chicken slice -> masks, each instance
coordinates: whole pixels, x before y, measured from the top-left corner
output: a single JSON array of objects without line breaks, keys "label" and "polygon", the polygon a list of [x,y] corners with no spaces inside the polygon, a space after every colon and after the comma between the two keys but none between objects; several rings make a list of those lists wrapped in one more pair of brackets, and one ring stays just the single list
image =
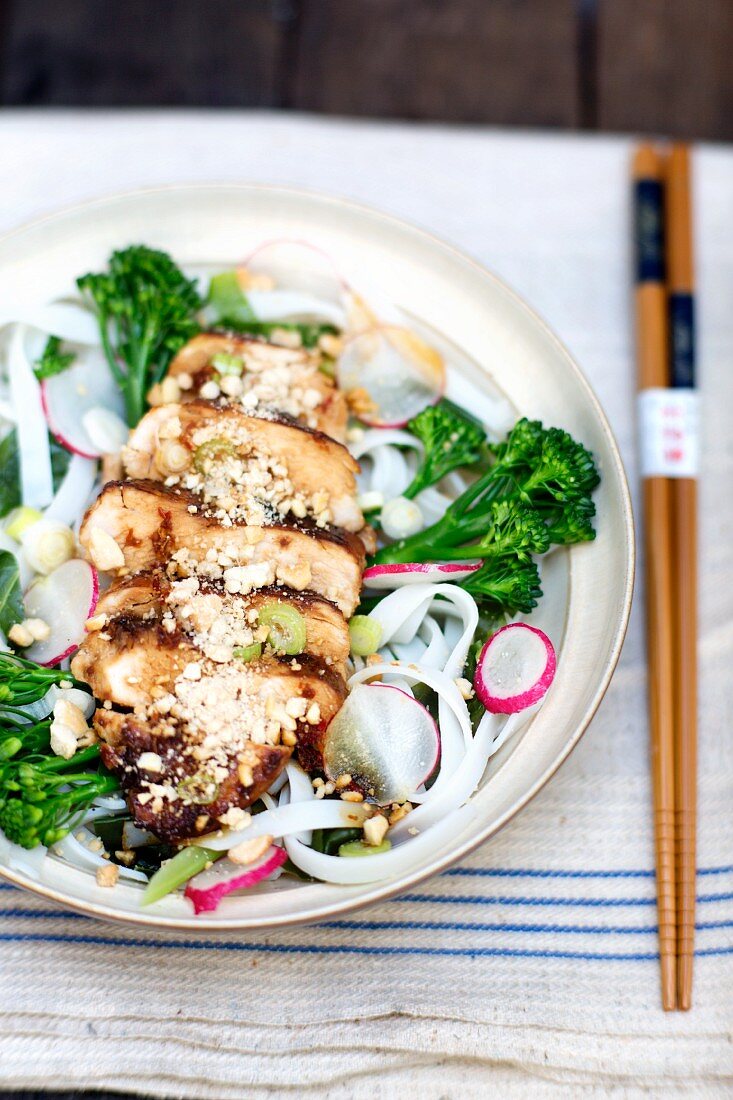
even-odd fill
[{"label": "chicken slice", "polygon": [[356,500],[357,489],[355,475],[360,467],[345,447],[324,434],[307,428],[284,416],[253,416],[238,406],[197,399],[185,404],[168,404],[151,409],[133,430],[122,455],[126,477],[168,481],[177,477],[177,484],[214,497],[250,495],[271,501],[283,517],[292,511],[357,532],[364,526],[364,518]]},{"label": "chicken slice", "polygon": [[[304,616],[306,628],[305,652],[341,663],[349,656],[350,640],[347,625],[337,606],[310,591],[297,592],[285,587],[271,586],[255,590],[246,595],[227,593],[221,581],[203,579],[198,582],[197,594],[206,597],[214,596],[241,605],[245,612],[258,611],[263,605],[275,603],[292,607]],[[147,619],[160,618],[169,606],[166,602],[173,592],[175,605],[175,582],[163,571],[155,570],[122,577],[100,595],[94,616],[103,615],[108,621],[122,615],[127,619]],[[185,613],[179,617],[184,630],[190,633],[199,628],[194,618],[191,628],[187,630]]]},{"label": "chicken slice", "polygon": [[[94,719],[95,728],[102,742],[101,756],[105,766],[118,775],[135,825],[150,831],[163,841],[176,843],[220,827],[219,819],[234,807],[243,810],[257,800],[272,784],[288,762],[293,750],[287,746],[250,745],[240,760],[232,758],[226,777],[213,788],[210,796],[204,779],[200,795],[196,794],[195,780],[191,783],[193,798],[161,798],[161,805],[146,797],[151,782],[163,788],[179,789],[189,776],[197,777],[195,762],[182,754],[183,737],[170,733],[164,724],[139,718],[134,715],[98,709]],[[162,761],[161,771],[150,772],[139,763],[143,754],[151,754]],[[241,781],[239,767],[244,760],[251,773],[251,782],[245,785]]]},{"label": "chicken slice", "polygon": [[[123,707],[146,705],[170,689],[188,664],[205,658],[220,663],[241,661],[237,654],[260,641],[266,654],[275,652],[266,640],[267,626],[260,626],[256,612],[263,607],[298,610],[306,625],[305,652],[322,659],[335,671],[343,673],[350,646],[347,624],[335,606],[309,593],[301,594],[274,587],[243,596],[227,596],[221,583],[199,583],[195,577],[174,583],[162,578],[156,592],[151,574],[141,574],[112,587],[97,606],[97,614],[107,614],[118,605],[103,629],[89,633],[72,659],[72,675],[89,684],[96,696]],[[120,590],[129,597],[127,605],[120,597]]]},{"label": "chicken slice", "polygon": [[211,361],[216,354],[233,355],[243,363],[241,394],[231,395],[230,400],[243,403],[251,409],[260,406],[284,412],[294,417],[309,427],[318,429],[337,440],[344,441],[348,416],[345,396],[336,386],[332,378],[319,369],[320,354],[306,349],[282,347],[250,336],[233,333],[206,332],[193,337],[176,355],[169,368],[168,377],[191,379],[192,385],[183,391],[182,400],[199,395],[202,386],[219,376]]},{"label": "chicken slice", "polygon": [[172,691],[151,705],[125,714],[102,708],[95,713],[94,726],[102,742],[102,761],[118,775],[136,823],[166,840],[177,841],[210,831],[232,807],[242,809],[256,799],[276,778],[302,735],[310,743],[321,743],[326,727],[347,696],[343,678],[317,658],[302,654],[298,659],[270,658],[248,663],[241,671],[228,666],[219,670],[206,661],[198,666],[198,678],[189,667],[177,680]]},{"label": "chicken slice", "polygon": [[257,527],[229,521],[228,526],[202,512],[196,495],[150,481],[109,482],[86,514],[78,538],[97,568],[112,572],[137,572],[159,565],[172,567],[184,575],[193,572],[223,579],[227,592],[245,592],[277,582],[300,591],[309,589],[335,603],[348,619],[358,603],[365,557],[363,542],[356,535],[333,527],[320,528],[308,520]]}]

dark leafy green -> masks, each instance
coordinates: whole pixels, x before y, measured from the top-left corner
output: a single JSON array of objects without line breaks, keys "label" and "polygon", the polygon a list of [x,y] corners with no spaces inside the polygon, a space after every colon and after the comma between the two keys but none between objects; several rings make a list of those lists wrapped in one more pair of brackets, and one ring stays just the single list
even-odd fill
[{"label": "dark leafy green", "polygon": [[61,351],[61,339],[50,335],[41,356],[34,367],[34,373],[39,381],[52,377],[68,369],[73,362],[75,357],[73,353],[65,353]]},{"label": "dark leafy green", "polygon": [[13,553],[3,550],[0,554],[0,628],[6,635],[14,624],[20,622],[24,618],[23,597],[20,583],[18,561]]},{"label": "dark leafy green", "polygon": [[[22,503],[20,481],[19,451],[16,431],[13,429],[0,440],[0,518]],[[49,434],[49,439],[54,489],[58,488],[67,470],[71,455]]]}]

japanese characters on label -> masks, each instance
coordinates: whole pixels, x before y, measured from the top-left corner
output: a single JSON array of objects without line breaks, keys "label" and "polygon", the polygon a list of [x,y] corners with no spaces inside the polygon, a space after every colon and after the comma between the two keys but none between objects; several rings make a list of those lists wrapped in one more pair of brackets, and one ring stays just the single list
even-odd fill
[{"label": "japanese characters on label", "polygon": [[642,477],[697,477],[699,464],[698,393],[692,389],[650,388],[640,392],[638,399],[638,416],[640,439],[640,466]]}]

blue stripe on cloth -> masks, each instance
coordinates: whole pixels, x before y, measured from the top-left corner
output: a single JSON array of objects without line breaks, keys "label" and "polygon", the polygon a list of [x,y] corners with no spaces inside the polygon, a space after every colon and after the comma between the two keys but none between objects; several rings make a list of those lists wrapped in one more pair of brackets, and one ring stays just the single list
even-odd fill
[{"label": "blue stripe on cloth", "polygon": [[[653,879],[656,871],[650,870],[563,870],[480,868],[475,869],[459,867],[444,872],[445,876],[486,877],[510,877],[588,879],[641,878]],[[698,868],[697,873],[700,876],[727,874],[733,873],[733,865],[725,865],[720,867]]]},{"label": "blue stripe on cloth", "polygon": [[[399,902],[448,904],[552,906],[565,907],[602,907],[653,906],[657,903],[654,897],[597,898],[539,897],[522,897],[504,896],[405,894],[392,901]],[[702,903],[733,900],[733,892],[713,894],[701,894],[697,896],[697,902]]]},{"label": "blue stripe on cloth", "polygon": [[[583,951],[542,950],[502,948],[450,948],[344,945],[283,944],[193,940],[144,940],[119,937],[79,934],[71,935],[55,934],[9,933],[0,935],[0,942],[35,943],[66,943],[71,944],[172,949],[177,950],[205,950],[294,955],[298,954],[327,955],[349,954],[371,956],[399,956],[543,958],[601,961],[654,961],[658,959],[658,952],[624,952],[602,953]],[[714,956],[733,955],[733,946],[697,949],[696,956]]]},{"label": "blue stripe on cloth", "polygon": [[[497,922],[417,921],[339,920],[320,923],[317,927],[339,930],[397,930],[401,929],[416,930],[475,931],[522,933],[569,934],[657,934],[657,924],[640,926],[624,926],[541,924],[508,924]],[[76,920],[85,921],[89,919],[81,914],[59,910],[39,910],[15,907],[10,909],[0,910],[0,918]],[[733,928],[733,919],[703,922],[696,922],[695,927],[698,931]]]}]

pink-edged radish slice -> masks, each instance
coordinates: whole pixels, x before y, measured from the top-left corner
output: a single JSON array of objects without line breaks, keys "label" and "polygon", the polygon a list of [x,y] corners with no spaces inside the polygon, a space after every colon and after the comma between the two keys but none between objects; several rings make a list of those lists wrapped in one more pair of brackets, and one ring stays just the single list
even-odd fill
[{"label": "pink-edged radish slice", "polygon": [[109,408],[102,406],[93,406],[83,416],[83,427],[95,448],[100,450],[102,454],[118,454],[127,442],[130,432],[127,422],[116,412]]},{"label": "pink-edged radish slice", "polygon": [[272,845],[261,858],[246,866],[239,865],[226,858],[216,862],[206,870],[195,876],[187,885],[185,895],[193,904],[196,914],[214,911],[225,896],[234,891],[249,888],[264,880],[285,862],[287,854],[284,848]]},{"label": "pink-edged radish slice", "polygon": [[511,623],[494,633],[485,644],[479,656],[474,681],[476,694],[487,710],[493,713],[513,714],[528,708],[541,700],[549,689],[556,673],[556,655],[551,641],[543,631],[524,623]]},{"label": "pink-edged radish slice", "polygon": [[125,414],[123,397],[112,376],[106,361],[99,352],[88,350],[68,369],[43,381],[41,385],[41,400],[49,429],[61,445],[71,452],[87,458],[96,458],[107,452],[97,443],[105,441],[98,437],[96,443],[85,425],[86,415],[94,410],[105,409],[123,420]]},{"label": "pink-edged radish slice", "polygon": [[363,583],[367,588],[379,590],[390,590],[410,584],[421,583],[458,583],[480,568],[480,563],[431,563],[391,563],[374,565],[366,569],[363,574]]},{"label": "pink-edged radish slice", "polygon": [[381,325],[359,332],[346,341],[336,366],[338,385],[346,392],[357,391],[360,398],[359,418],[373,426],[398,428],[403,426],[426,406],[437,403],[444,391],[446,378],[444,362],[440,354],[410,330],[394,325]]},{"label": "pink-edged radish slice", "polygon": [[324,321],[340,328],[344,327],[346,316],[344,310],[328,301],[303,291],[297,291],[273,289],[269,291],[247,291],[247,299],[257,319],[263,322],[295,322]]},{"label": "pink-edged radish slice", "polygon": [[25,657],[42,665],[51,666],[56,665],[75,651],[85,637],[85,621],[95,613],[99,593],[98,572],[87,562],[78,558],[67,561],[49,574],[36,580],[29,588],[24,597],[25,611],[27,618],[40,618],[51,627],[49,637],[43,641],[36,642],[22,653]]},{"label": "pink-edged radish slice", "polygon": [[[331,257],[319,247],[305,240],[284,238],[263,242],[244,260],[243,267],[247,276],[268,276],[278,290],[298,291],[340,306],[346,285]],[[246,276],[243,280],[243,290],[248,295],[259,288],[255,286],[249,288]]]},{"label": "pink-edged radish slice", "polygon": [[349,774],[356,785],[380,804],[406,801],[434,772],[440,757],[440,738],[437,725],[426,708],[406,692],[395,686],[383,684],[358,684],[351,692],[327,728],[323,746],[323,757],[326,774],[333,780],[344,774]]}]

